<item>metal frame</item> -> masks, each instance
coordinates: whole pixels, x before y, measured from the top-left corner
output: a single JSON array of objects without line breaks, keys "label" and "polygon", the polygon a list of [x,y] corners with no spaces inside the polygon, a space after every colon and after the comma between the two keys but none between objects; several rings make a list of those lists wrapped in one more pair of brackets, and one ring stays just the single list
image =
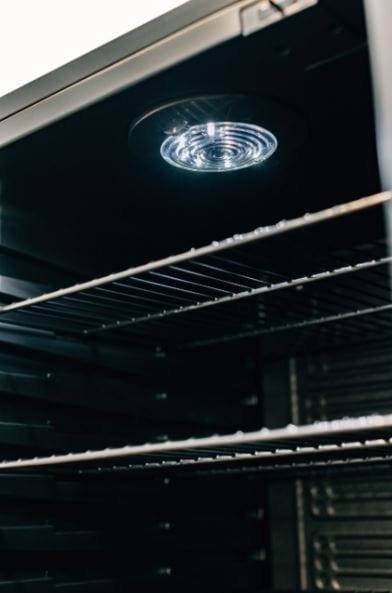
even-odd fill
[{"label": "metal frame", "polygon": [[365,10],[367,21],[369,51],[371,60],[375,109],[375,116],[377,132],[378,158],[380,166],[380,174],[383,187],[389,187],[392,181],[392,116],[390,107],[392,99],[392,83],[390,74],[392,65],[392,54],[390,44],[390,32],[392,24],[392,3],[388,0],[365,0]]},{"label": "metal frame", "polygon": [[158,41],[184,27],[238,1],[239,0],[188,0],[186,3],[128,32],[113,40],[30,82],[0,98],[0,121],[44,99],[87,77],[92,75]]},{"label": "metal frame", "polygon": [[[155,74],[213,46],[233,38],[241,34],[240,9],[248,4],[250,0],[230,1],[214,1],[209,8],[207,2],[203,2],[203,10],[195,10],[196,1],[191,3],[189,14],[180,8],[172,12],[173,22],[161,27],[162,17],[101,48],[61,69],[44,77],[30,87],[26,87],[0,101],[0,108],[3,102],[3,119],[0,123],[0,146],[3,146],[27,134],[44,127],[93,103]],[[215,12],[217,6],[222,8]]]},{"label": "metal frame", "polygon": [[213,46],[233,38],[241,34],[240,9],[249,4],[251,0],[219,0],[202,3],[201,9],[196,7],[198,0],[194,0],[187,8],[181,7],[170,13],[167,18],[162,17],[99,49],[28,86],[23,88],[0,101],[1,114],[4,119],[0,123],[0,147],[5,145],[31,132],[39,129],[96,101],[117,92]]}]

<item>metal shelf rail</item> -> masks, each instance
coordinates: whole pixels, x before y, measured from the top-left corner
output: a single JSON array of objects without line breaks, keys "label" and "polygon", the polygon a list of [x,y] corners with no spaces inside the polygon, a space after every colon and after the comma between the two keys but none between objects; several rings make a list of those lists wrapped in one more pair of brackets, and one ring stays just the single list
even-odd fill
[{"label": "metal shelf rail", "polygon": [[392,414],[386,415],[375,415],[320,422],[301,426],[291,425],[278,429],[263,429],[249,433],[239,432],[228,435],[213,435],[208,437],[125,446],[118,448],[107,448],[103,450],[63,454],[0,462],[0,470],[73,464],[78,468],[92,465],[98,471],[105,467],[105,463],[125,459],[132,460],[127,466],[128,469],[165,469],[200,465],[213,467],[219,464],[246,464],[253,462],[269,465],[283,463],[287,463],[288,458],[302,461],[320,459],[334,461],[338,461],[347,456],[375,456],[381,459],[392,452]]},{"label": "metal shelf rail", "polygon": [[[323,223],[334,221],[348,225],[343,233],[340,228],[340,239],[349,236],[355,224],[351,217],[392,200],[392,191],[378,194],[265,227],[218,242],[77,285],[1,306],[0,314],[6,322],[32,327],[87,336],[98,333],[120,331],[123,336],[164,345],[168,340],[177,345],[246,336],[264,334],[322,324],[344,321],[348,332],[369,327],[369,316],[388,314],[392,308],[390,296],[389,270],[392,259],[384,239],[353,246],[338,241],[332,228],[328,234]],[[381,322],[375,322],[377,330]]]}]

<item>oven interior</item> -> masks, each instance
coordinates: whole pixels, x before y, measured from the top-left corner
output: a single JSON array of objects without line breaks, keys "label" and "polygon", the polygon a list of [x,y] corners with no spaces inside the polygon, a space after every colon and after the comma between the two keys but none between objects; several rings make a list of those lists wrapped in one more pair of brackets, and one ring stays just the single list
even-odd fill
[{"label": "oven interior", "polygon": [[[0,465],[0,592],[18,592],[198,591],[221,593],[310,590],[392,590],[392,482],[389,476],[392,399],[389,244],[385,221],[392,195],[380,194],[370,70],[363,5],[360,0],[322,0],[315,6],[249,36],[228,41],[1,149],[0,156],[1,201],[0,458],[16,462]],[[263,164],[230,173],[197,173],[169,166],[159,153],[168,128],[184,120],[203,123],[218,116],[228,122],[236,117],[267,128],[277,136],[278,150]],[[28,300],[78,283],[82,288],[37,302]],[[33,459],[70,455],[67,463],[36,464]],[[147,266],[113,279],[110,274],[138,266]],[[104,283],[82,284],[104,276]]]}]

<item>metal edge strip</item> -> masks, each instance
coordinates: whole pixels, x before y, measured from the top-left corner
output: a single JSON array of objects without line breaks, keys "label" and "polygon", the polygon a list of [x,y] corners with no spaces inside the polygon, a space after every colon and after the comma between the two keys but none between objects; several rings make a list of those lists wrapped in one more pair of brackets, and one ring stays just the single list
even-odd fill
[{"label": "metal edge strip", "polygon": [[203,51],[211,47],[240,35],[241,30],[240,10],[249,4],[251,0],[239,0],[234,3],[177,31],[142,49],[137,51],[49,96],[14,114],[0,122],[0,147],[16,140],[31,132],[38,130],[99,100],[107,97]]}]

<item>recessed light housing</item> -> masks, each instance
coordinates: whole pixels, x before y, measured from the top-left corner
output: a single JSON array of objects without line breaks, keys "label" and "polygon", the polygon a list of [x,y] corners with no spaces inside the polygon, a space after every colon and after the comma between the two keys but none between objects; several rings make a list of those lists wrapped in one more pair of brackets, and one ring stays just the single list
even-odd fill
[{"label": "recessed light housing", "polygon": [[223,121],[209,121],[209,122],[190,126],[179,134],[171,135],[165,139],[161,146],[161,156],[171,165],[191,171],[202,172],[226,172],[246,168],[258,164],[270,157],[276,149],[278,144],[276,137],[269,131],[257,125],[239,122]]}]

